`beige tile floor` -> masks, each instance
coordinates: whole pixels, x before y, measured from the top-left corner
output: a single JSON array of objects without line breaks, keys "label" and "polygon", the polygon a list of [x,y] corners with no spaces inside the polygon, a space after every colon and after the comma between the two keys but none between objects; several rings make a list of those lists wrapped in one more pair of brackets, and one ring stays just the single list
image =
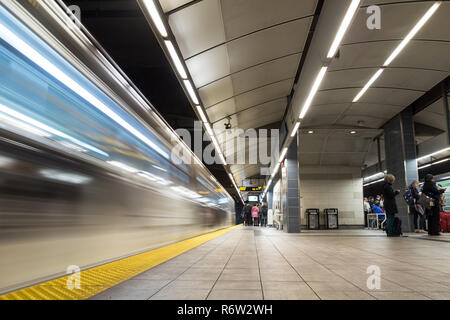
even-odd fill
[{"label": "beige tile floor", "polygon": [[[347,230],[303,232],[299,234],[289,234],[269,228],[242,227],[206,243],[95,296],[91,299],[170,299],[193,300],[203,299],[218,300],[259,300],[263,299],[294,300],[331,300],[418,299],[422,300],[435,299],[450,299],[450,237],[444,236],[437,241],[428,241],[427,235],[412,236],[403,238],[387,238],[380,231],[366,230]],[[368,266],[377,266],[380,271],[380,287],[373,289],[367,288]]]}]

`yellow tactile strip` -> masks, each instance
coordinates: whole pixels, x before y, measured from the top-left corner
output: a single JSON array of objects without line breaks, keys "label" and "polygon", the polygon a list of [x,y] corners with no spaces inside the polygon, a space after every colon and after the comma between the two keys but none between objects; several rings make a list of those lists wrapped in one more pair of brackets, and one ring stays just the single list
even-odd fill
[{"label": "yellow tactile strip", "polygon": [[99,266],[84,270],[80,272],[80,288],[71,290],[67,285],[67,280],[72,275],[69,275],[45,282],[12,292],[0,296],[0,300],[79,300],[86,299],[118,284],[183,253],[230,231],[239,226],[233,226],[168,245],[163,247],[139,254]]}]

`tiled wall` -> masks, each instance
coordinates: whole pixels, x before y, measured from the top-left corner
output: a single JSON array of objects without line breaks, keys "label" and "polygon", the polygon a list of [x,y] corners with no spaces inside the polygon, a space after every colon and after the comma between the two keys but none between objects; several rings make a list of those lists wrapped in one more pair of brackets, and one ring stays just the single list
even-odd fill
[{"label": "tiled wall", "polygon": [[[308,208],[318,208],[322,211],[326,208],[339,208],[339,225],[358,225],[363,226],[364,222],[363,205],[363,190],[361,174],[361,170],[359,167],[325,166],[300,166],[300,173],[301,215],[301,225],[306,225],[305,210]],[[323,220],[321,215],[321,225]]]}]

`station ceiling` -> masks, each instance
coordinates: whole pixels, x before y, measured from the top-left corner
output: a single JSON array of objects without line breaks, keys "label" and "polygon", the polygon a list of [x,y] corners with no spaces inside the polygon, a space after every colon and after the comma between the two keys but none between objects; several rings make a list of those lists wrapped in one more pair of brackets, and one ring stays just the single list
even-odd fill
[{"label": "station ceiling", "polygon": [[[219,141],[225,141],[225,123],[230,122],[233,128],[279,128],[284,119],[290,131],[317,73],[307,66],[308,61],[325,59],[330,42],[337,30],[324,13],[334,5],[339,23],[351,1],[311,0],[159,0],[160,4],[199,96]],[[352,100],[435,1],[363,0],[340,46],[337,56],[331,61],[319,90],[300,126],[300,163],[304,165],[336,165],[369,166],[377,162],[377,146],[373,139],[380,134],[385,123],[428,91],[450,75],[450,2],[443,2],[434,15],[358,101]],[[82,21],[174,128],[191,126],[195,114],[164,54],[135,1],[78,1],[71,2],[82,8]],[[419,143],[445,129],[441,99],[415,115]],[[243,179],[259,176],[261,164],[232,164],[230,169],[239,185]],[[366,25],[368,5],[378,5],[381,10],[381,29],[370,30]],[[231,151],[224,149],[225,156],[230,155]]]}]

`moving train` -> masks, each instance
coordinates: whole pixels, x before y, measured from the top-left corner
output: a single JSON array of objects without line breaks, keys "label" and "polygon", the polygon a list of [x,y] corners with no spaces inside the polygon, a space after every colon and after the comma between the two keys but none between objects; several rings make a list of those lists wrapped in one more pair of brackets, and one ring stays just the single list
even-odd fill
[{"label": "moving train", "polygon": [[[232,225],[234,221],[234,200],[174,132],[85,29],[71,17],[62,1],[11,1],[1,0],[0,5],[0,251],[0,294],[66,274],[67,267],[74,265],[84,269],[203,233]],[[184,148],[184,161],[178,161],[172,151],[175,146]]]}]

